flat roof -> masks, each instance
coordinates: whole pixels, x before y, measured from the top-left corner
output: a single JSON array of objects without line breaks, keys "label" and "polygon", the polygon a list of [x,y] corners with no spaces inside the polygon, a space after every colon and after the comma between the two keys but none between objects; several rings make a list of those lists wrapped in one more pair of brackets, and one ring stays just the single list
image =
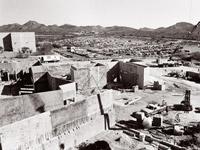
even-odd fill
[{"label": "flat roof", "polygon": [[135,64],[139,66],[145,67],[149,67],[144,63],[146,62],[127,62],[125,63]]}]

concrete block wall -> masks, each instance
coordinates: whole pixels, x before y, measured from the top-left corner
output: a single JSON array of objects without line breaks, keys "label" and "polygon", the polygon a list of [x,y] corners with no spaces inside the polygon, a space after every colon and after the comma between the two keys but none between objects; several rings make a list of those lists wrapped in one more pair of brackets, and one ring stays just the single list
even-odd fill
[{"label": "concrete block wall", "polygon": [[21,121],[16,122],[14,123],[0,128],[0,134],[2,149],[5,150],[16,150],[21,149],[19,150],[31,149],[31,147],[34,147],[46,141],[52,137],[51,133],[52,129],[50,116],[50,112],[45,112],[45,113],[34,116]]},{"label": "concrete block wall", "polygon": [[36,115],[42,113],[37,110],[37,109],[42,106],[44,106],[45,111],[47,111],[57,109],[63,107],[63,93],[61,90],[57,90],[55,91],[45,92],[32,94],[26,95],[18,96],[2,99],[0,101],[1,108],[0,111],[0,127],[17,121],[27,118],[31,116]]},{"label": "concrete block wall", "polygon": [[26,109],[28,104],[32,106],[34,105],[33,102],[35,101],[37,103],[42,103],[38,101],[42,101],[44,105],[44,107],[45,111],[49,111],[52,110],[57,109],[63,106],[63,94],[61,90],[58,90],[54,91],[46,92],[31,94],[27,95],[23,95],[26,107],[25,107]]},{"label": "concrete block wall", "polygon": [[23,106],[23,101],[22,97],[18,96],[15,97],[2,99],[0,101],[0,107],[1,105],[0,112],[0,127],[14,122],[17,121],[22,120],[24,118],[25,114]]},{"label": "concrete block wall", "polygon": [[[88,139],[105,130],[108,129],[108,124],[105,115],[106,113],[109,117],[109,125],[112,126],[115,124],[115,115],[113,105],[113,101],[112,90],[108,91],[106,91],[100,94],[100,96],[94,95],[89,97],[85,100],[81,101],[79,101],[59,110],[56,110],[52,112],[52,121],[53,131],[54,135],[59,137],[59,139],[60,139],[58,143],[62,143],[65,145],[66,149],[72,147],[76,146],[81,143]],[[102,113],[101,108],[102,106],[103,111],[103,115]],[[101,101],[101,107],[99,102],[99,101]]]},{"label": "concrete block wall", "polygon": [[3,150],[23,150],[27,149],[48,150],[50,149],[55,150],[60,150],[59,147],[60,143],[64,144],[66,149],[76,146],[81,143],[88,139],[105,130],[108,129],[108,123],[105,117],[106,113],[109,117],[110,126],[114,125],[115,121],[115,116],[113,107],[112,102],[112,91],[107,91],[97,95],[99,96],[95,95],[85,100],[79,101],[77,102],[57,110],[54,110],[50,112],[47,112],[31,117],[0,128],[1,142]]},{"label": "concrete block wall", "polygon": [[[108,128],[105,121],[105,117],[99,113],[97,113],[87,117],[74,121],[71,123],[64,125],[67,127],[65,128],[60,129],[56,128],[60,131],[57,135],[58,138],[54,138],[51,142],[48,143],[52,143],[53,146],[58,148],[60,143],[64,144],[66,149],[72,148],[75,146],[77,146],[83,142],[91,138],[105,130],[108,130]],[[115,116],[113,112],[114,111],[113,108],[109,108],[111,109],[107,110],[108,113],[110,118],[110,124],[112,127],[115,123]],[[56,145],[57,143],[57,147]]]},{"label": "concrete block wall", "polygon": [[84,118],[82,117],[87,116],[87,106],[85,100],[81,101],[79,101],[77,102],[57,110],[55,110],[51,112],[52,124],[53,128],[55,128],[61,125],[61,126],[72,122],[79,119]]},{"label": "concrete block wall", "polygon": [[[64,137],[63,141],[68,147],[77,145],[86,140],[105,130],[110,126],[113,126],[115,123],[115,115],[113,107],[113,102],[112,91],[107,91],[100,94],[99,99],[97,95],[95,95],[91,96],[86,99],[87,100],[79,101],[59,110],[56,110],[52,112],[51,116],[54,135]],[[105,114],[107,114],[109,118],[109,126],[105,117]],[[101,108],[102,106],[103,112],[102,114]],[[100,98],[101,103],[100,105],[99,100]]]}]

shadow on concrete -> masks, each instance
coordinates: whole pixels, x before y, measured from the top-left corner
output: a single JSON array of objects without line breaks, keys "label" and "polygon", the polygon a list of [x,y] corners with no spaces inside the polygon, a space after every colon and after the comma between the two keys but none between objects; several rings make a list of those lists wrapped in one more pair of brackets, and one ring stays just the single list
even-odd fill
[{"label": "shadow on concrete", "polygon": [[45,112],[45,104],[39,94],[29,94],[28,97],[33,105],[36,111],[37,111],[41,113]]},{"label": "shadow on concrete", "polygon": [[108,129],[109,131],[110,127],[110,121],[109,114],[108,113],[104,113],[104,111],[102,103],[100,94],[97,94],[99,104],[99,108],[102,116],[103,114],[104,116],[104,120],[105,130]]},{"label": "shadow on concrete", "polygon": [[102,140],[103,141],[96,141],[95,143],[91,143],[87,145],[87,144],[84,143],[79,146],[78,149],[79,150],[111,150],[111,149],[108,143],[107,142]]},{"label": "shadow on concrete", "polygon": [[126,120],[122,120],[117,123],[119,123],[126,126],[126,127],[132,129],[130,128],[135,129],[143,129],[143,128],[142,124],[138,123],[138,122],[133,120],[129,120],[125,121]]},{"label": "shadow on concrete", "polygon": [[3,89],[2,90],[1,95],[10,95],[17,96],[19,93],[20,85],[19,81],[18,83],[16,83],[8,85],[4,85]]}]

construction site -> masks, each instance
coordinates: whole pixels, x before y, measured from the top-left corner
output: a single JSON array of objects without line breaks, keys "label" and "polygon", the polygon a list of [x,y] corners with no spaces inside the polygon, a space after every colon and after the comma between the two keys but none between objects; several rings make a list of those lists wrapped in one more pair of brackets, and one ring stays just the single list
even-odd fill
[{"label": "construction site", "polygon": [[[187,150],[200,149],[200,104],[199,100],[200,94],[200,72],[198,64],[187,60],[178,59],[174,59],[176,52],[172,53],[170,47],[173,44],[169,44],[164,58],[159,56],[153,57],[135,57],[138,55],[128,55],[125,57],[115,56],[105,53],[100,53],[99,50],[87,49],[87,55],[83,52],[85,47],[79,48],[72,46],[66,49],[62,48],[51,48],[51,54],[36,53],[45,49],[39,44],[36,49],[35,33],[31,32],[19,33],[0,33],[0,42],[3,47],[3,51],[0,56],[0,102],[1,106],[0,113],[0,150],[92,150]],[[133,46],[140,46],[145,43],[140,40]],[[26,57],[19,57],[15,53],[26,54]],[[191,54],[187,50],[187,58]],[[147,43],[148,47],[155,48]],[[28,48],[32,53],[27,52]],[[49,44],[55,44],[55,41]],[[141,52],[145,55],[147,52]]]}]

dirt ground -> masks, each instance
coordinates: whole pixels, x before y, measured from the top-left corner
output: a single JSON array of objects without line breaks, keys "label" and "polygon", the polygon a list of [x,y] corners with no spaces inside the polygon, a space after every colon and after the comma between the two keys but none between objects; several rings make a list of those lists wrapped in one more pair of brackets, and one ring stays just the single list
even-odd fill
[{"label": "dirt ground", "polygon": [[[140,110],[150,103],[157,103],[161,104],[164,99],[167,105],[179,104],[184,98],[185,90],[190,88],[191,92],[191,103],[193,107],[193,111],[188,113],[184,113],[183,111],[171,111],[166,115],[164,116],[164,120],[174,121],[177,114],[179,114],[180,121],[179,124],[184,125],[190,125],[191,123],[200,122],[200,113],[193,112],[195,107],[200,107],[200,84],[182,79],[179,79],[171,77],[166,77],[165,74],[170,71],[174,69],[183,70],[195,70],[196,68],[179,67],[177,68],[153,68],[150,71],[149,81],[159,81],[165,84],[166,90],[162,91],[150,90],[151,89],[140,90],[137,92],[128,92],[121,90],[113,90],[114,100],[114,105],[116,116],[116,121],[129,121],[133,120],[132,113]],[[92,140],[102,139],[107,141],[111,146],[115,150],[121,150],[142,149],[147,148],[145,149],[152,150],[157,149],[156,146],[148,143],[143,143],[131,138],[125,134],[120,131],[107,131],[99,135]],[[189,139],[193,140],[192,136],[175,136],[171,135],[167,136],[160,134],[156,131],[156,135],[157,135],[171,142],[179,143],[182,140]],[[189,149],[200,149],[197,145],[191,145],[186,148]],[[197,140],[200,144],[200,135],[196,133]],[[121,141],[116,141],[117,137],[121,137]],[[146,132],[148,131],[143,131]]]}]

